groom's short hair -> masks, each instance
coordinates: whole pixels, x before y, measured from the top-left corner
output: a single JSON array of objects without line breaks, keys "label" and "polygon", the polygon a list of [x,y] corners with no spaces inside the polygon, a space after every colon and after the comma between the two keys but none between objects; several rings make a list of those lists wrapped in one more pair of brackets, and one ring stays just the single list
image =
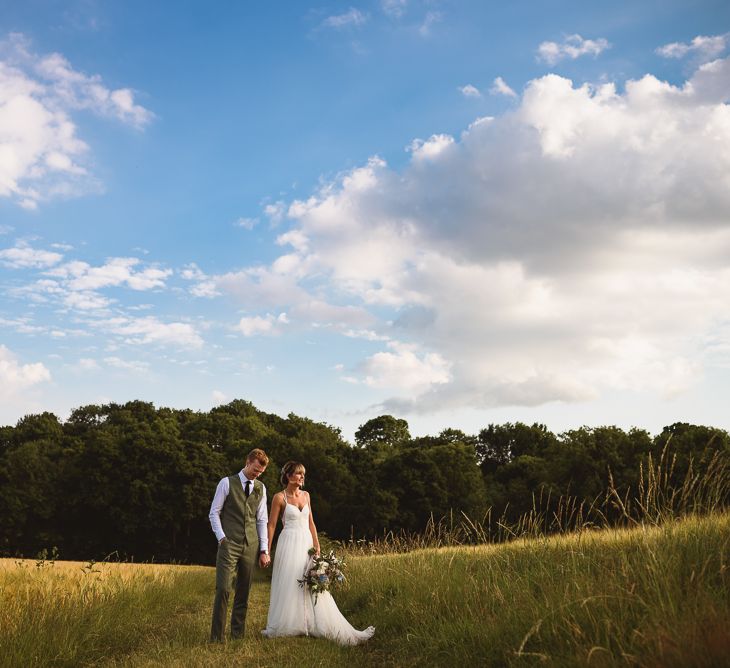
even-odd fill
[{"label": "groom's short hair", "polygon": [[255,448],[248,453],[246,461],[251,462],[255,460],[259,462],[263,466],[267,466],[269,462],[269,458],[265,452],[261,449]]}]

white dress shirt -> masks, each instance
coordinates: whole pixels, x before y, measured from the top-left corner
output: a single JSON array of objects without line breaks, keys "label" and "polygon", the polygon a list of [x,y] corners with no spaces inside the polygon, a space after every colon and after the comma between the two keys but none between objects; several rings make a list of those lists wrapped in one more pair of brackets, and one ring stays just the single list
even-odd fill
[{"label": "white dress shirt", "polygon": [[[224,502],[230,491],[229,482],[229,477],[224,477],[218,484],[210,509],[209,518],[213,532],[214,532],[219,543],[225,536],[221,523],[220,515]],[[268,521],[266,489],[262,482],[261,484],[263,491],[262,497],[256,512],[256,523],[259,540],[259,551],[268,551],[268,531],[267,527]],[[238,476],[245,491],[245,483],[249,480],[241,470]],[[251,484],[250,491],[253,491],[254,480],[250,480]]]}]

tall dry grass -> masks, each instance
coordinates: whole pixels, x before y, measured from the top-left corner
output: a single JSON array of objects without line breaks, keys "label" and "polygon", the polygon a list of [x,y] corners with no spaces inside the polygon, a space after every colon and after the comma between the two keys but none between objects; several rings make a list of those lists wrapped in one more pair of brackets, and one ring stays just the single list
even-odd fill
[{"label": "tall dry grass", "polygon": [[371,540],[353,539],[332,543],[341,551],[354,556],[395,553],[438,547],[505,543],[520,538],[573,534],[602,529],[636,526],[654,526],[683,517],[724,511],[730,504],[730,462],[726,454],[716,451],[708,461],[700,466],[690,458],[687,470],[680,481],[674,483],[677,455],[669,453],[669,440],[657,459],[650,455],[640,463],[637,487],[619,492],[609,470],[607,490],[590,501],[566,494],[557,498],[543,488],[532,496],[532,508],[514,521],[508,520],[507,508],[498,517],[490,507],[482,518],[472,518],[463,513],[438,518],[430,517],[423,532],[389,531]]},{"label": "tall dry grass", "polygon": [[435,548],[357,558],[351,561],[349,587],[339,595],[339,602],[357,624],[375,623],[377,643],[373,648],[372,665],[414,666],[429,665],[529,666],[577,666],[716,667],[730,664],[730,574],[727,567],[730,548],[730,514],[712,514],[671,520],[661,525],[595,531],[516,540],[505,544]]},{"label": "tall dry grass", "polygon": [[208,577],[208,568],[135,564],[62,562],[40,557],[37,561],[0,559],[0,666],[77,666],[95,662],[111,655],[127,652],[137,645],[144,634],[163,633],[177,616],[191,609],[197,609],[199,580]]}]

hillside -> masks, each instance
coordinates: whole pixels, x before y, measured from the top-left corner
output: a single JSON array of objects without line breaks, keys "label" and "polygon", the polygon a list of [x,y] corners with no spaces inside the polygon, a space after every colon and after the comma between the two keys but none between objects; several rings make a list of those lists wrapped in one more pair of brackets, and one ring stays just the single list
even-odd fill
[{"label": "hillside", "polygon": [[341,608],[356,626],[376,625],[376,637],[364,647],[342,648],[306,637],[265,642],[257,633],[265,624],[269,586],[263,574],[253,591],[246,639],[220,647],[206,644],[214,576],[209,568],[148,565],[2,561],[0,567],[0,626],[4,651],[0,665],[221,666],[248,658],[257,666],[282,666],[296,658],[297,665],[312,666],[526,665],[583,666],[719,666],[730,656],[730,598],[727,557],[730,546],[730,513],[673,521],[659,527],[584,532],[567,536],[521,540],[509,544],[417,550],[406,554],[387,554],[350,558],[350,585],[336,595]]}]

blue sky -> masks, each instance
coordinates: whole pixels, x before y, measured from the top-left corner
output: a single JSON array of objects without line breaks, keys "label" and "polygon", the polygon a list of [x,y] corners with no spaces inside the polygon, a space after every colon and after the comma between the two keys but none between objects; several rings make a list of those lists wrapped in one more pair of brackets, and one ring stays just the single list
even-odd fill
[{"label": "blue sky", "polygon": [[135,399],[202,410],[238,397],[281,415],[291,411],[339,426],[348,439],[365,420],[387,411],[409,420],[413,433],[434,433],[447,426],[474,432],[491,422],[540,421],[555,430],[600,423],[659,429],[679,419],[730,428],[723,399],[730,380],[730,109],[730,6],[725,2],[453,2],[434,0],[387,0],[362,3],[119,3],[87,1],[0,3],[0,423],[12,424],[26,413],[50,410],[64,417],[77,405]]}]

